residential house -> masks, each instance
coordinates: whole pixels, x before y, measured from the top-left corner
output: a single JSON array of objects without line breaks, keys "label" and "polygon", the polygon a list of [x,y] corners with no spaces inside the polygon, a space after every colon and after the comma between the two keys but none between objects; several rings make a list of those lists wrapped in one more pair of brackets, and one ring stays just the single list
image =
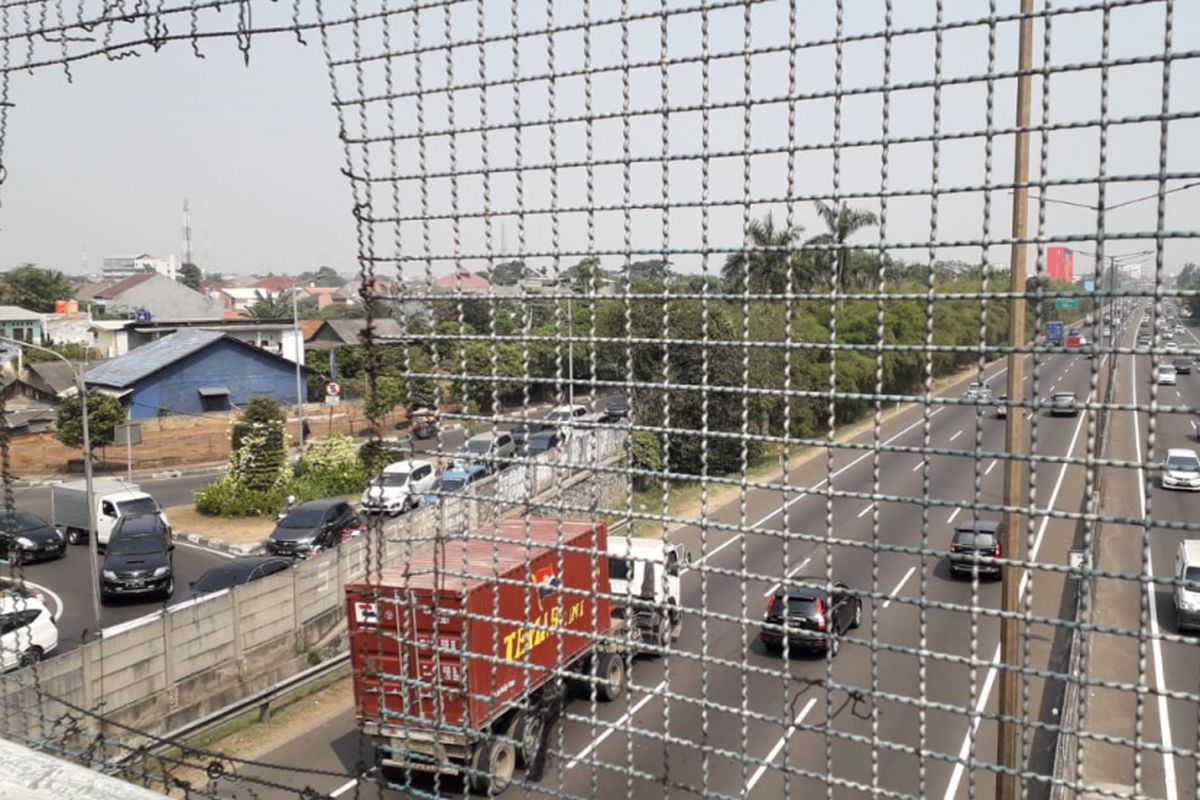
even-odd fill
[{"label": "residential house", "polygon": [[[361,296],[362,282],[357,279],[352,279],[338,289],[336,294],[337,302],[344,302],[350,304],[357,304],[361,302]],[[397,284],[382,278],[375,278],[371,285],[371,292],[374,297],[391,297],[396,296]]]},{"label": "residential house", "polygon": [[62,398],[74,393],[77,389],[72,365],[57,361],[27,363],[17,371],[7,371],[0,379],[0,392],[5,408],[4,423],[12,434],[45,432],[53,429],[57,406]]},{"label": "residential house", "polygon": [[98,321],[93,324],[97,341],[97,348],[105,357],[112,358],[133,351],[185,329],[217,331],[293,362],[303,359],[304,338],[302,329],[295,327],[291,320],[266,320],[237,317],[232,319],[214,320],[155,320],[140,322],[136,320]]},{"label": "residential house", "polygon": [[256,289],[264,293],[268,292],[273,293],[286,292],[292,290],[296,283],[295,279],[289,276],[271,274],[249,284],[249,288]]},{"label": "residential house", "polygon": [[492,283],[487,279],[460,266],[452,272],[434,281],[433,287],[437,290],[456,292],[460,291],[465,294],[488,294],[492,287]]},{"label": "residential house", "polygon": [[[311,335],[306,336],[305,344],[308,349],[328,349],[343,345],[355,345],[363,343],[361,337],[366,328],[366,319],[339,319],[321,321]],[[401,337],[404,331],[396,320],[389,318],[374,319],[374,334],[379,337]]]},{"label": "residential house", "polygon": [[348,303],[345,298],[339,294],[340,287],[323,287],[310,286],[299,289],[299,299],[316,299],[318,311],[333,305],[344,305]]},{"label": "residential house", "polygon": [[37,345],[45,343],[44,314],[17,306],[5,305],[0,305],[0,336]]},{"label": "residential house", "polygon": [[179,266],[174,255],[170,255],[165,259],[159,259],[144,253],[133,256],[125,256],[107,257],[103,259],[102,268],[102,274],[105,279],[111,281],[118,281],[137,274],[148,272],[155,272],[173,280],[177,278]]},{"label": "residential house", "polygon": [[257,301],[259,297],[271,294],[269,290],[240,286],[227,286],[214,289],[210,292],[210,296],[218,300],[221,304],[223,311],[244,312]]},{"label": "residential house", "polygon": [[[36,388],[49,398],[48,402],[56,404],[60,400],[77,392],[76,372],[87,369],[89,365],[82,362],[64,362],[56,359],[51,361],[25,363],[21,372],[21,379]],[[89,366],[95,366],[98,362],[94,362]]]},{"label": "residential house", "polygon": [[150,418],[163,414],[194,414],[238,408],[259,395],[269,397],[285,405],[297,402],[297,371],[302,385],[306,385],[305,368],[219,331],[183,329],[91,369],[86,374],[87,385],[121,398],[134,419]]},{"label": "residential house", "polygon": [[158,273],[147,272],[131,276],[98,292],[93,296],[92,303],[110,314],[149,315],[149,319],[221,319],[223,311],[222,303]]}]

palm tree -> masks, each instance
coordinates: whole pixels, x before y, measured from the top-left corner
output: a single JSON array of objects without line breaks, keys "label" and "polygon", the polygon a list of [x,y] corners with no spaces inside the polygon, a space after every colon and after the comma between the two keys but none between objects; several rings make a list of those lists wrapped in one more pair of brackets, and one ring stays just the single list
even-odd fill
[{"label": "palm tree", "polygon": [[288,293],[284,292],[273,293],[269,291],[263,292],[256,290],[254,302],[246,308],[246,314],[250,317],[258,319],[286,319],[292,317],[292,301]]},{"label": "palm tree", "polygon": [[819,245],[825,248],[816,253],[816,261],[826,269],[834,268],[835,285],[838,292],[845,292],[853,276],[849,275],[847,252],[845,242],[861,228],[878,225],[878,217],[871,211],[851,208],[846,203],[830,204],[817,200],[816,205],[818,214],[826,226],[827,232],[814,237],[808,241],[808,245]]},{"label": "palm tree", "polygon": [[[754,220],[749,223],[748,238],[751,244],[746,250],[728,255],[722,271],[722,278],[727,291],[740,291],[744,289],[753,294],[781,294],[787,291],[789,269],[796,269],[797,263],[795,245],[799,242],[803,229],[800,225],[777,229],[774,225],[772,216],[769,214],[761,220]],[[793,289],[803,288],[793,282]]]}]

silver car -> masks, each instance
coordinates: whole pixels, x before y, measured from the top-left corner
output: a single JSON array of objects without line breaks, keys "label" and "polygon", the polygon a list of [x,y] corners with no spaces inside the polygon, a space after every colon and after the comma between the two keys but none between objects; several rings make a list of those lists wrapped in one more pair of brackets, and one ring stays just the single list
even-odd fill
[{"label": "silver car", "polygon": [[516,457],[516,444],[511,434],[505,431],[499,431],[495,433],[482,433],[472,437],[467,441],[464,454],[464,458],[470,462],[484,465],[490,475],[507,466],[506,460]]}]

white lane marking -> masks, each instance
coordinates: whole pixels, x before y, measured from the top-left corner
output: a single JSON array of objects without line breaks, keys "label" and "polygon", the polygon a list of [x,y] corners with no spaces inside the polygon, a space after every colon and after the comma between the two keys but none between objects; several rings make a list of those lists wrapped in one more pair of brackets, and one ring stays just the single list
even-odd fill
[{"label": "white lane marking", "polygon": [[[785,574],[785,579],[790,579],[797,573],[806,567],[811,561],[811,557],[807,557],[801,562],[788,570]],[[774,584],[764,593],[764,598],[773,595],[778,588],[782,585],[782,581]]]},{"label": "white lane marking", "polygon": [[329,796],[332,798],[337,798],[357,785],[357,780],[353,779],[344,784],[331,792]]},{"label": "white lane marking", "polygon": [[956,433],[952,435],[949,441],[952,442],[956,440],[963,432],[962,428],[956,432]]},{"label": "white lane marking", "polygon": [[46,586],[28,581],[22,581],[23,586],[38,593],[43,593],[51,598],[57,610],[53,614],[54,621],[57,622],[61,617],[64,611],[64,605],[60,596],[55,592]]},{"label": "white lane marking", "polygon": [[753,789],[765,772],[767,768],[779,754],[789,737],[811,711],[817,702],[815,696],[808,701],[796,717],[788,726],[784,734],[776,743],[766,758],[764,763],[757,769],[747,784],[743,796],[748,795]]},{"label": "white lane marking", "polygon": [[993,459],[993,460],[986,469],[984,473],[985,478],[990,472],[994,469],[998,462],[998,459]]},{"label": "white lane marking", "polygon": [[651,700],[658,696],[666,686],[665,679],[652,689],[626,713],[610,725],[606,723],[597,723],[607,725],[606,730],[596,738],[567,764],[565,769],[569,770],[573,768],[582,760],[588,756],[591,752],[629,720],[635,714]]},{"label": "white lane marking", "polygon": [[904,576],[899,582],[882,605],[882,609],[886,609],[915,571],[915,567],[910,567]]},{"label": "white lane marking", "polygon": [[947,524],[952,523],[961,511],[961,507],[954,510],[949,516],[947,520]]},{"label": "white lane marking", "polygon": [[[1161,648],[1161,633],[1158,620],[1154,584],[1147,582],[1145,588],[1149,610],[1155,679],[1158,690],[1157,701],[1163,751],[1164,776],[1167,800],[1177,800],[1178,796],[1174,760],[1169,751],[1174,748],[1166,695],[1162,693],[1166,687]],[[1145,497],[1147,490],[1144,468],[1139,465],[1143,462],[1140,438],[1140,423],[1136,411],[1131,411],[1134,421],[1134,442],[1139,464],[1137,471],[1140,490],[1138,494],[1141,519],[1146,517]],[[1149,575],[1156,575],[1153,564],[1153,548],[1147,550],[1147,569]],[[1134,388],[1134,399],[1136,404],[1137,371],[1135,358],[1132,365],[1132,384]]]},{"label": "white lane marking", "polygon": [[[955,766],[943,796],[944,800],[954,800],[965,770],[974,737],[978,729],[998,672],[1000,656],[1000,646],[998,642],[983,686],[971,716],[971,722],[964,737]],[[1031,562],[1036,561],[1051,517],[1044,515],[1027,560]],[[1053,509],[1064,481],[1067,463],[1062,463],[1046,508]],[[1065,454],[1069,456],[1074,450],[1086,416],[1081,415]],[[1029,572],[1024,572],[1018,591],[1018,604],[1021,600],[1029,582]]]},{"label": "white lane marking", "polygon": [[861,518],[871,511],[874,507],[874,503],[868,505],[858,513],[857,518]]},{"label": "white lane marking", "polygon": [[[808,488],[799,490],[798,495],[772,511],[768,513],[756,522],[749,525],[750,529],[755,529],[760,527],[775,516],[785,511],[797,502],[808,497],[832,478],[836,477],[860,463],[874,453],[868,449],[852,461],[837,470],[830,476],[819,481]],[[686,571],[695,571],[701,564],[717,555],[726,548],[743,540],[742,536],[734,535],[711,551],[692,562],[691,566]],[[925,423],[921,418],[883,442],[882,445],[887,445]],[[931,418],[945,409],[943,405],[929,414]]]},{"label": "white lane marking", "polygon": [[913,472],[920,470],[927,463],[924,457],[920,458],[912,469]]}]

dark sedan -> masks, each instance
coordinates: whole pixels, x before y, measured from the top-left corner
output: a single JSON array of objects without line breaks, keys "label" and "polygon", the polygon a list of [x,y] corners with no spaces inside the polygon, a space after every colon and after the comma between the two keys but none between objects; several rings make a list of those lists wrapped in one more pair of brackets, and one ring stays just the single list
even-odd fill
[{"label": "dark sedan", "polygon": [[41,518],[28,512],[2,510],[0,514],[0,549],[5,559],[12,563],[29,563],[34,561],[59,558],[65,555],[65,540],[54,527]]},{"label": "dark sedan", "polygon": [[836,580],[829,584],[822,578],[798,578],[796,584],[779,588],[768,602],[760,638],[764,646],[773,653],[782,652],[786,640],[789,651],[827,652],[836,657],[840,647],[840,638],[852,629],[858,628],[862,620],[862,599],[854,595],[844,583]]},{"label": "dark sedan", "polygon": [[311,501],[299,505],[282,517],[266,542],[267,554],[297,558],[304,558],[338,545],[346,538],[364,529],[361,519],[345,500],[336,498]]},{"label": "dark sedan", "polygon": [[202,594],[220,591],[255,581],[272,574],[287,570],[294,562],[287,558],[272,556],[250,556],[230,560],[208,570],[200,578],[188,584],[195,594]]}]

